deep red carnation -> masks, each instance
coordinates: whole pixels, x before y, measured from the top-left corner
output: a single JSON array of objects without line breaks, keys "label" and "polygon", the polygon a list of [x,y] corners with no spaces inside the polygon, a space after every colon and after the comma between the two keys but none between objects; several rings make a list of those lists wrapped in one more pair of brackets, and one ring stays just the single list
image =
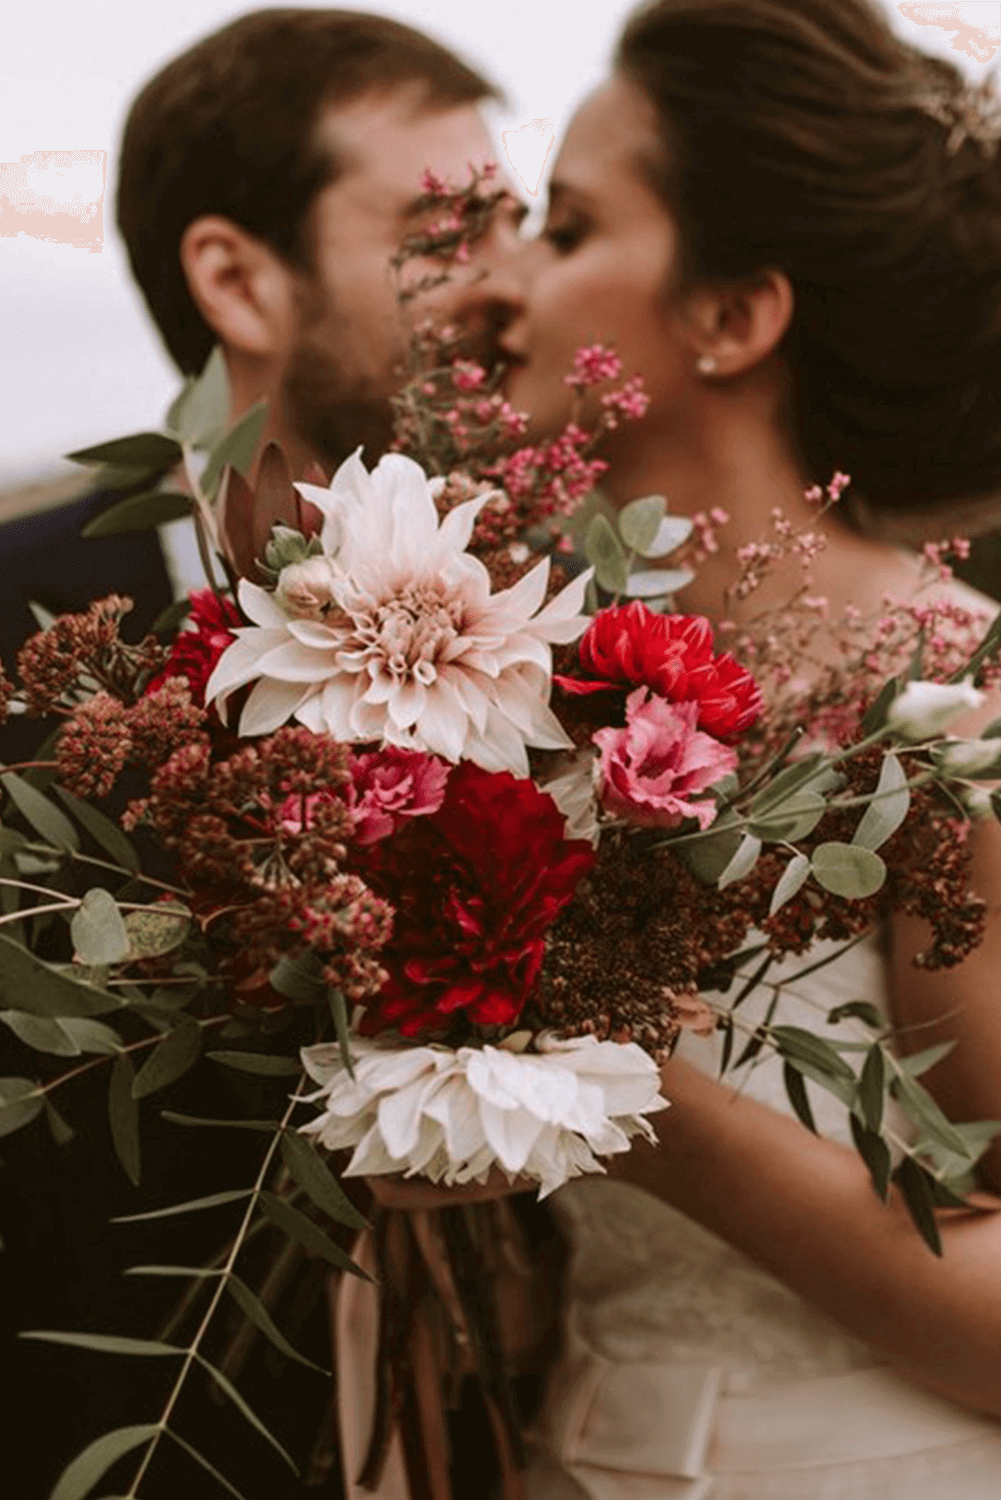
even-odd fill
[{"label": "deep red carnation", "polygon": [[396,837],[373,846],[372,865],[365,867],[365,880],[396,907],[395,933],[379,959],[392,976],[377,999],[369,1005],[361,1029],[370,1035],[394,1026],[407,1036],[447,1032],[457,1012],[478,1025],[508,1025],[518,1018],[535,984],[543,958],[545,934],[595,860],[589,842],[565,839],[564,818],[553,802],[530,781],[463,763],[451,771],[443,804],[436,813],[415,820]]},{"label": "deep red carnation", "polygon": [[555,676],[555,681],[569,693],[586,694],[644,686],[669,702],[698,702],[698,728],[725,742],[736,737],[756,720],[764,700],[753,676],[728,653],[714,655],[712,624],[704,617],[654,613],[638,599],[624,606],[613,606],[596,613],[579,645],[580,677]]},{"label": "deep red carnation", "polygon": [[199,707],[204,707],[206,685],[220,657],[235,638],[233,631],[243,623],[235,605],[217,595],[210,589],[192,592],[189,619],[195,628],[181,630],[175,638],[168,661],[162,671],[150,682],[147,692],[163,686],[167,679],[183,676],[187,678],[192,699]]}]

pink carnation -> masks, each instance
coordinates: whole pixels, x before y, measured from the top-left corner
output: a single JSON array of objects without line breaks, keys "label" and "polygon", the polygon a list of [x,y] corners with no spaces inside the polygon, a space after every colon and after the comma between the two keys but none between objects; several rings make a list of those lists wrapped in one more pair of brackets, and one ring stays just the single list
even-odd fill
[{"label": "pink carnation", "polygon": [[699,711],[698,702],[671,703],[641,687],[632,692],[626,700],[626,728],[604,728],[592,736],[601,753],[602,801],[606,810],[637,825],[651,827],[676,827],[684,818],[695,817],[704,830],[716,817],[716,805],[711,799],[689,800],[693,795],[708,789],[737,767],[737,753],[696,728]]},{"label": "pink carnation", "polygon": [[450,767],[433,755],[387,746],[381,750],[351,757],[352,784],[348,790],[348,799],[354,818],[354,836],[357,842],[364,845],[373,843],[390,835],[399,827],[403,819],[437,812],[443,803]]}]

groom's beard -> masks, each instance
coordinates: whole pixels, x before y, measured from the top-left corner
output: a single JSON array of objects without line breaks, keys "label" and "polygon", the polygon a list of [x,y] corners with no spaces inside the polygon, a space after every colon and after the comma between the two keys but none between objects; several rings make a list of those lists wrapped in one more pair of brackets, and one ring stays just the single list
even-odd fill
[{"label": "groom's beard", "polygon": [[[389,448],[393,437],[393,414],[389,397],[399,384],[389,369],[379,375],[356,368],[362,359],[372,364],[362,329],[353,320],[341,318],[317,292],[302,307],[301,331],[282,381],[282,397],[286,423],[328,469],[335,469],[361,445],[366,466],[372,467]],[[387,352],[387,364],[402,357],[399,351]],[[356,350],[361,359],[351,359]]]}]

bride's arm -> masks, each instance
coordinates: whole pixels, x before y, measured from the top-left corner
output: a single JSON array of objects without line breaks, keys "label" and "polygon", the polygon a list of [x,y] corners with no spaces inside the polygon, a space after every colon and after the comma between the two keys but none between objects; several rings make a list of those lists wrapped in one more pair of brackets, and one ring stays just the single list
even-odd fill
[{"label": "bride's arm", "polygon": [[947,1212],[939,1217],[945,1255],[936,1259],[918,1234],[894,1191],[888,1206],[879,1201],[863,1164],[851,1149],[812,1135],[799,1123],[674,1059],[663,1066],[663,1091],[673,1106],[656,1118],[660,1144],[635,1143],[633,1151],[608,1161],[609,1174],[665,1199],[760,1263],[787,1285],[875,1347],[907,1375],[959,1403],[1001,1417],[1001,1213]]}]

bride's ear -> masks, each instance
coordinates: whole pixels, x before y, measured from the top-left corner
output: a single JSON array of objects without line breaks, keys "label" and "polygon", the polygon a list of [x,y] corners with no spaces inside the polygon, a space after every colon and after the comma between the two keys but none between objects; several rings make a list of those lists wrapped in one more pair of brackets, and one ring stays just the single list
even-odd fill
[{"label": "bride's ear", "polygon": [[751,370],[768,358],[780,344],[791,323],[795,302],[792,286],[784,272],[769,267],[752,278],[724,287],[705,288],[690,294],[687,315],[696,356],[695,365],[701,374],[721,378],[743,374]]},{"label": "bride's ear", "polygon": [[270,247],[225,217],[207,215],[194,220],[184,231],[180,245],[180,261],[192,298],[205,321],[229,351],[254,358],[281,358],[285,353],[293,326],[295,305],[293,274]]}]

